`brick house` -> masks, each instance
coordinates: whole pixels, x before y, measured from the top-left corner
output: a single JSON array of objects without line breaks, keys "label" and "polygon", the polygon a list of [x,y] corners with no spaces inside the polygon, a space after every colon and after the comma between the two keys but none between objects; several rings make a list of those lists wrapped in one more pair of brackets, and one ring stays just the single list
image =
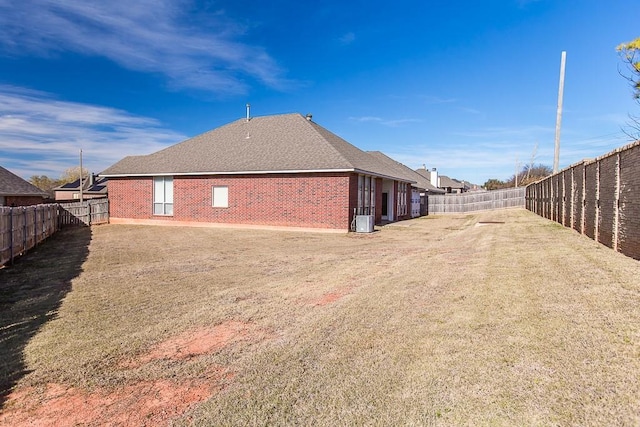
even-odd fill
[{"label": "brick house", "polygon": [[102,172],[99,176],[107,178],[110,204],[110,222],[115,223],[164,224],[224,224],[324,229],[350,231],[354,214],[373,215],[376,224],[382,223],[384,211],[387,222],[410,218],[410,187],[413,182],[368,153],[361,150],[301,114],[284,114],[238,120],[149,155],[126,157]]},{"label": "brick house", "polygon": [[47,193],[4,168],[0,166],[0,206],[25,206],[45,203],[45,199],[48,197]]},{"label": "brick house", "polygon": [[429,194],[443,194],[446,192],[435,187],[422,175],[403,164],[399,162],[379,151],[371,151],[370,154],[374,156],[388,167],[393,169],[397,175],[402,176],[406,179],[412,181],[411,188],[410,216],[413,218],[428,214],[428,205],[427,198]]},{"label": "brick house", "polygon": [[[102,177],[97,177],[93,174],[89,174],[88,177],[84,177],[82,181],[82,200],[107,198],[107,179]],[[54,188],[55,200],[58,202],[77,202],[80,198],[80,179],[77,179],[70,183],[66,183]]]}]

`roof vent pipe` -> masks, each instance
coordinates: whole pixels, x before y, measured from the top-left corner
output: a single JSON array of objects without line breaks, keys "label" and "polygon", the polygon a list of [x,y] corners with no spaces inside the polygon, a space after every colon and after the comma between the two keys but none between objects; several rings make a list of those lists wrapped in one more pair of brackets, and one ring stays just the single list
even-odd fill
[{"label": "roof vent pipe", "polygon": [[306,119],[309,121],[313,120],[312,119],[312,114],[308,113],[306,116]]},{"label": "roof vent pipe", "polygon": [[250,120],[250,105],[248,102],[246,105],[246,122],[249,122]]}]

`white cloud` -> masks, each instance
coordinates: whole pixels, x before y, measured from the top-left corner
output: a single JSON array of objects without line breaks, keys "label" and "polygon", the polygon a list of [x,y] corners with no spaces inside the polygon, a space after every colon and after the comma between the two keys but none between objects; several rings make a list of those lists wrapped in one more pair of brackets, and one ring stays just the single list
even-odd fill
[{"label": "white cloud", "polygon": [[101,2],[92,2],[84,0],[24,0],[18,1],[0,0],[0,47],[7,52],[17,55],[32,54],[46,56],[66,51],[107,58],[125,68],[137,71],[164,74],[171,86],[179,88],[193,88],[215,93],[238,94],[247,92],[247,79],[253,79],[271,88],[282,89],[293,83],[283,78],[284,72],[263,48],[240,42],[244,29],[225,17],[222,12],[213,13],[201,10],[192,15],[185,13],[194,6],[190,0],[112,0]]},{"label": "white cloud", "polygon": [[407,118],[403,119],[384,119],[379,117],[371,116],[364,116],[362,117],[349,117],[349,120],[361,123],[365,123],[369,122],[378,123],[385,126],[392,127],[398,127],[408,123],[418,123],[424,121],[420,119]]},{"label": "white cloud", "polygon": [[128,155],[149,154],[185,139],[185,136],[165,128],[155,119],[133,115],[125,111],[99,106],[57,100],[48,94],[17,87],[0,85],[0,165],[25,178],[35,175],[47,175],[55,179],[66,169],[79,163],[79,149],[83,150],[84,166],[96,173]]},{"label": "white cloud", "polygon": [[348,32],[339,38],[339,40],[342,44],[347,45],[352,44],[355,40],[356,38],[354,33],[352,32]]}]

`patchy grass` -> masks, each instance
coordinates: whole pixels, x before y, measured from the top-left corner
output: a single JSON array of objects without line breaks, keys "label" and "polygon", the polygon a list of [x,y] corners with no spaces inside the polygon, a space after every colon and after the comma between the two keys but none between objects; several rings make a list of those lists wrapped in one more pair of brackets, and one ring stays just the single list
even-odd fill
[{"label": "patchy grass", "polygon": [[[640,423],[640,263],[525,211],[514,210],[462,216],[417,219],[370,234],[333,235],[286,232],[163,227],[101,226],[93,229],[86,259],[78,257],[76,266],[63,274],[64,301],[43,306],[40,312],[56,312],[35,326],[17,349],[21,362],[0,365],[14,390],[4,403],[0,424],[21,425],[40,424],[231,425],[632,425]],[[32,263],[54,264],[65,243],[61,238],[48,243],[14,269],[0,270],[0,290],[11,273],[12,290],[36,288],[52,271],[27,268]],[[15,298],[4,304],[18,320],[22,309]]]}]

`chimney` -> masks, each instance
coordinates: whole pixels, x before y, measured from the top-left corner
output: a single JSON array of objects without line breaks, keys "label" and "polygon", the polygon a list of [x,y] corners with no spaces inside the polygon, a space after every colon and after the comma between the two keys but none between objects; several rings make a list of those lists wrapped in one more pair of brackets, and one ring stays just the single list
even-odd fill
[{"label": "chimney", "polygon": [[95,175],[92,173],[90,173],[89,176],[89,184],[88,188],[91,188],[95,183]]},{"label": "chimney", "polygon": [[312,115],[313,114],[309,113],[306,115],[306,119],[309,121],[313,120],[312,119]]},{"label": "chimney", "polygon": [[246,105],[246,122],[249,122],[250,120],[250,105],[248,102]]},{"label": "chimney", "polygon": [[430,175],[430,182],[433,186],[438,187],[439,187],[439,180],[438,173],[436,168],[432,168]]}]

